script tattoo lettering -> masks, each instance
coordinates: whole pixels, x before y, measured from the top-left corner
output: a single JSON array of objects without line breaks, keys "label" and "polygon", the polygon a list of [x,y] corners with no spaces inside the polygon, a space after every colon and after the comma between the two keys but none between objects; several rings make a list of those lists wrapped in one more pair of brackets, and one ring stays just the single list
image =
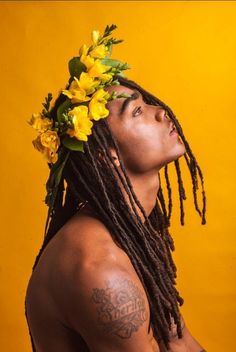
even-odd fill
[{"label": "script tattoo lettering", "polygon": [[145,306],[145,302],[141,290],[137,287],[128,279],[119,280],[114,283],[107,282],[107,288],[104,289],[94,288],[92,298],[93,302],[98,305],[98,322],[103,328],[104,332],[117,335],[121,338],[130,338],[133,332],[137,331],[147,318],[147,314]]}]

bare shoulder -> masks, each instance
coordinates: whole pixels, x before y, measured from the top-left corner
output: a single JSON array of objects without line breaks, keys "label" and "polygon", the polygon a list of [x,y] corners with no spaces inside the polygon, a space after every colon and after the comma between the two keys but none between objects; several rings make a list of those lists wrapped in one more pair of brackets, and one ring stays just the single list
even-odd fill
[{"label": "bare shoulder", "polygon": [[114,241],[106,226],[97,218],[81,214],[83,215],[75,216],[61,229],[61,234],[60,234],[62,245],[64,252],[75,259],[73,265],[77,266],[81,264],[81,268],[84,263],[98,262],[102,263],[106,258],[106,261],[110,260],[116,262],[122,262],[126,265],[132,266],[128,256]]},{"label": "bare shoulder", "polygon": [[150,317],[149,307],[146,295],[142,285],[134,272],[126,268],[122,265],[109,258],[102,262],[98,261],[90,263],[85,263],[76,270],[70,283],[71,290],[68,296],[69,302],[67,309],[70,325],[73,329],[81,334],[92,351],[109,351],[113,350],[122,351],[136,351],[137,345],[143,346],[142,350],[149,351],[148,325]]},{"label": "bare shoulder", "polygon": [[[72,271],[64,283],[67,297],[64,308],[67,313],[67,322],[73,329],[81,334],[88,345],[91,351],[137,351],[137,346],[140,346],[140,350],[147,351],[152,351],[148,330],[150,315],[149,305],[145,291],[127,255],[113,243],[107,230],[96,220],[90,219],[88,228],[86,225],[87,218],[74,220],[74,230],[80,223],[80,235],[85,237],[84,241],[79,240],[76,246],[80,248],[83,253],[83,258],[73,262]],[[86,237],[86,231],[91,233]],[[97,234],[92,234],[94,230]]]},{"label": "bare shoulder", "polygon": [[[34,301],[32,307],[39,307],[38,312],[40,316],[41,307],[53,305],[53,317],[60,321],[62,325],[78,333],[83,339],[91,352],[130,352],[137,351],[137,345],[140,351],[153,352],[152,342],[148,333],[150,317],[149,303],[143,286],[127,254],[114,243],[108,230],[99,220],[86,216],[75,216],[67,223],[59,231],[45,249],[34,280],[34,288],[33,293],[44,287],[50,299],[42,304]],[[160,351],[157,345],[155,352]],[[46,297],[44,292],[40,297]]]}]

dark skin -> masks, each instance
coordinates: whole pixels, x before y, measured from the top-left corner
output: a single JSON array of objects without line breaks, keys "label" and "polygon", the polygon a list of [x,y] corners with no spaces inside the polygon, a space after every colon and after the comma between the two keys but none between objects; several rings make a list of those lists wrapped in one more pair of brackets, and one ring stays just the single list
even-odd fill
[{"label": "dark skin", "polygon": [[[77,213],[63,226],[49,243],[42,255],[32,276],[27,291],[26,301],[30,328],[36,345],[37,352],[113,352],[163,352],[167,351],[163,344],[159,344],[154,340],[152,329],[148,334],[148,329],[150,318],[150,309],[145,291],[127,254],[115,244],[108,230],[94,215],[93,209],[88,204]],[[159,185],[158,172],[163,166],[184,154],[185,149],[177,134],[169,135],[171,126],[162,107],[146,105],[140,95],[127,105],[125,110],[120,114],[121,107],[125,99],[118,99],[108,103],[110,114],[107,120],[118,142],[122,158],[136,194],[148,216],[154,206]],[[183,336],[180,340],[176,336],[176,327],[174,323],[169,333],[171,340],[168,352],[199,352],[203,349],[189,332],[182,317]],[[131,94],[136,93],[125,87],[120,86],[109,88]],[[116,153],[111,150],[118,167],[119,163]]]},{"label": "dark skin", "polygon": [[[108,119],[109,124],[117,140],[126,169],[128,175],[134,188],[136,194],[148,216],[155,205],[157,192],[159,188],[159,181],[158,172],[164,165],[176,159],[184,154],[185,148],[177,133],[169,134],[172,127],[171,121],[167,118],[165,110],[159,106],[148,105],[144,103],[141,95],[126,87],[119,86],[110,88],[109,92],[115,90],[120,93],[124,92],[130,95],[134,94],[134,98],[125,106],[125,110],[121,113],[123,103],[125,99],[118,99],[107,104],[110,111]],[[112,151],[114,158],[117,159],[116,153]],[[118,160],[116,165],[119,166]]]}]

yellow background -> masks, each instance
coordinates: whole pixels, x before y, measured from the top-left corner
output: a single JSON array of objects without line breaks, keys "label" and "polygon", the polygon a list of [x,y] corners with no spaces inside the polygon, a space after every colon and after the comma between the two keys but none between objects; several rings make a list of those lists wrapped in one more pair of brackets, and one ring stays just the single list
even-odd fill
[{"label": "yellow background", "polygon": [[176,194],[172,231],[176,247],[174,255],[178,269],[177,287],[186,301],[181,309],[190,330],[196,339],[210,352],[234,351],[236,303],[235,296],[235,142],[236,40],[236,2],[177,2],[135,2],[74,2],[70,1],[10,2],[0,2],[1,78],[1,217],[2,221],[0,255],[1,260],[0,275],[1,289],[0,350],[4,352],[30,352],[30,342],[24,315],[24,296],[33,263],[42,241],[47,209],[44,200],[48,168],[40,153],[34,150],[31,142],[36,136],[35,132],[26,122],[33,112],[41,111],[41,103],[48,92],[52,92],[55,96],[68,80],[67,63],[71,57],[77,55],[80,45],[89,41],[91,29],[103,30],[106,24],[114,23],[118,25],[115,36],[126,40],[114,49],[114,56],[129,63],[133,67],[127,75],[155,94],[172,108],[179,120],[204,173],[207,196],[207,224],[203,227],[193,205],[189,174],[184,170],[188,198],[185,206],[186,224],[183,228],[179,223],[179,207]]}]

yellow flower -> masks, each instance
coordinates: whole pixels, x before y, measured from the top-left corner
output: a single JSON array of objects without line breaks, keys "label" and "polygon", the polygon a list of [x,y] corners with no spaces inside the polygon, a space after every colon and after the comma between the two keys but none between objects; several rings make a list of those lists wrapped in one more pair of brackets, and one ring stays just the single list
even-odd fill
[{"label": "yellow flower", "polygon": [[100,81],[104,82],[109,81],[113,76],[114,75],[107,73],[102,74],[99,78],[102,80]]},{"label": "yellow flower", "polygon": [[88,71],[88,75],[91,77],[96,77],[101,79],[102,81],[106,81],[112,78],[112,74],[106,73],[110,68],[110,66],[104,65],[103,65],[99,59],[97,59],[94,64]]},{"label": "yellow flower", "polygon": [[100,35],[99,31],[95,30],[93,30],[92,33],[92,38],[93,44],[95,44],[96,45],[99,39]]},{"label": "yellow flower", "polygon": [[52,131],[48,130],[40,135],[41,139],[41,142],[44,147],[57,151],[58,148],[60,144],[60,140],[58,135],[56,131]]},{"label": "yellow flower", "polygon": [[87,141],[88,137],[87,136],[92,134],[91,127],[92,129],[93,124],[90,120],[88,116],[88,107],[86,106],[81,105],[81,106],[74,107],[74,109],[70,111],[69,111],[68,115],[72,117],[72,121],[74,126],[73,130],[72,128],[67,129],[67,133],[71,136],[69,137],[75,137],[79,140],[83,141]]},{"label": "yellow flower", "polygon": [[48,162],[53,163],[57,162],[58,156],[57,151],[59,147],[60,143],[60,140],[57,134],[57,132],[48,130],[48,131],[41,133],[33,142],[34,147],[44,155]]},{"label": "yellow flower", "polygon": [[85,44],[80,48],[79,52],[80,56],[83,55],[87,55],[88,49],[89,49],[87,45]]},{"label": "yellow flower", "polygon": [[52,127],[53,123],[53,121],[48,118],[44,117],[43,116],[41,113],[34,113],[31,118],[28,122],[31,126],[39,132],[41,133]]},{"label": "yellow flower", "polygon": [[98,121],[99,119],[107,117],[109,115],[109,111],[105,106],[110,95],[105,91],[102,88],[98,90],[97,91],[93,96],[89,104],[89,116],[90,118],[95,120]]},{"label": "yellow flower", "polygon": [[88,73],[84,72],[82,72],[80,76],[80,78],[78,82],[78,86],[82,89],[86,91],[87,94],[92,94],[95,90],[95,89],[100,83],[100,81],[98,80],[95,81],[94,78],[89,76]]},{"label": "yellow flower", "polygon": [[44,155],[46,159],[49,163],[56,163],[58,159],[58,154],[54,151],[48,148],[45,148]]},{"label": "yellow flower", "polygon": [[90,52],[90,56],[94,58],[98,58],[102,59],[107,55],[107,51],[108,51],[105,45],[103,44],[101,44],[97,46]]},{"label": "yellow flower", "polygon": [[94,57],[93,59],[90,55],[82,54],[80,57],[80,62],[84,64],[88,70],[89,69],[94,65]]},{"label": "yellow flower", "polygon": [[62,93],[68,97],[70,100],[71,98],[72,103],[84,102],[90,100],[90,97],[86,96],[86,92],[85,89],[81,88],[80,89],[80,84],[78,79],[75,76],[74,79],[71,84],[69,88],[69,90],[62,90]]}]

